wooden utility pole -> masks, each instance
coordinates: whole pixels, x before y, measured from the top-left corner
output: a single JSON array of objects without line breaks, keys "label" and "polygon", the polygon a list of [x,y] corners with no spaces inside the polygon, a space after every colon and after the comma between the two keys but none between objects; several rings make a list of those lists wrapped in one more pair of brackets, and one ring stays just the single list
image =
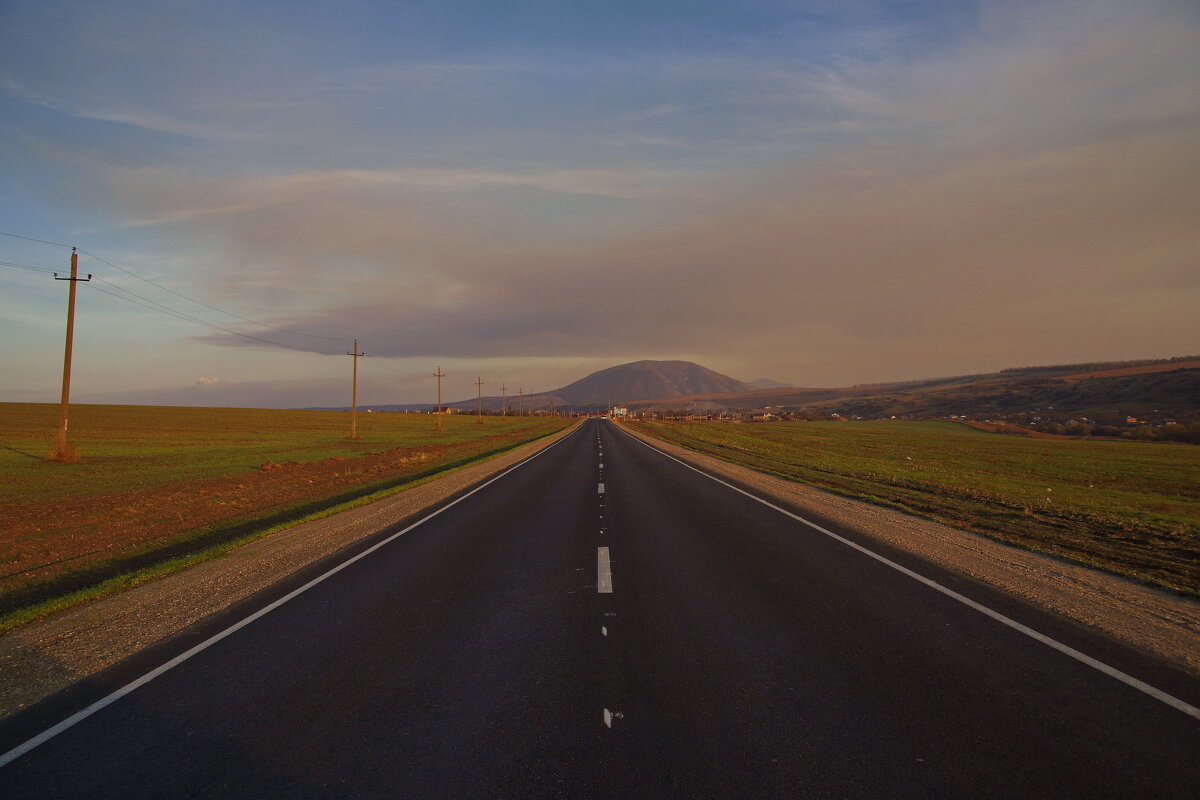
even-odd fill
[{"label": "wooden utility pole", "polygon": [[481,425],[483,424],[482,417],[482,410],[481,391],[482,383],[481,376],[477,376],[477,380],[475,384],[477,387],[477,422]]},{"label": "wooden utility pole", "polygon": [[72,248],[70,278],[60,278],[57,273],[53,274],[55,280],[65,280],[70,282],[65,345],[64,365],[59,418],[55,448],[49,457],[49,461],[68,462],[75,460],[75,451],[67,444],[68,415],[73,343],[73,332],[76,297],[76,283],[80,281],[90,281],[92,277],[90,273],[86,279],[78,278],[78,256],[76,248]]},{"label": "wooden utility pole", "polygon": [[356,394],[357,372],[357,361],[359,357],[365,356],[365,353],[360,353],[358,349],[358,340],[355,338],[353,350],[346,354],[353,356],[351,425],[349,438],[353,440],[358,438],[356,432],[356,409],[357,405]]},{"label": "wooden utility pole", "polygon": [[518,416],[524,416],[523,401],[523,388],[519,387],[519,391]]},{"label": "wooden utility pole", "polygon": [[505,397],[505,393],[507,389],[506,385],[502,384],[500,388],[502,400],[501,405],[502,417],[507,417],[507,413]]},{"label": "wooden utility pole", "polygon": [[440,369],[440,364],[436,369],[434,375],[437,379],[437,418],[436,431],[443,431],[442,422],[441,397],[441,378],[445,377],[445,375]]}]

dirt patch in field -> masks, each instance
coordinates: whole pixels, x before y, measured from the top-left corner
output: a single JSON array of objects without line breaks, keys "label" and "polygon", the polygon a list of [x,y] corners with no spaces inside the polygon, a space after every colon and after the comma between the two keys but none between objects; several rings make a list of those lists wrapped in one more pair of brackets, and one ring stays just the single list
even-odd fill
[{"label": "dirt patch in field", "polygon": [[213,526],[251,520],[324,497],[334,496],[358,488],[419,474],[475,453],[501,447],[510,439],[498,435],[479,442],[401,448],[349,459],[338,457],[316,462],[265,463],[256,471],[233,476],[182,482],[151,488],[33,503],[0,504],[0,517],[4,522],[0,535],[0,595],[104,561],[209,529]]},{"label": "dirt patch in field", "polygon": [[1076,439],[1079,437],[1072,437],[1064,435],[1047,433],[1034,430],[1011,423],[1005,422],[988,422],[971,420],[962,422],[965,426],[986,432],[999,433],[1042,439]]}]

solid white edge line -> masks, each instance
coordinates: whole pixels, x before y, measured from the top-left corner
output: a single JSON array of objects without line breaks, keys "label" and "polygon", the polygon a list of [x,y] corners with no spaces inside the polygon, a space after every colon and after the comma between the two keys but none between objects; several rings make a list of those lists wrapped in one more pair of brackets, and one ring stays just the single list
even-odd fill
[{"label": "solid white edge line", "polygon": [[712,475],[645,442],[628,432],[621,432],[642,445],[679,464],[756,501],[878,561],[959,602],[1021,633],[1194,718],[1200,719],[1200,709],[1188,703],[1079,651],[985,606],[819,525]]},{"label": "solid white edge line", "polygon": [[0,769],[6,765],[163,674],[351,565],[444,512],[575,435],[571,433],[486,481],[452,502],[332,568],[296,589],[131,682],[0,756]]}]

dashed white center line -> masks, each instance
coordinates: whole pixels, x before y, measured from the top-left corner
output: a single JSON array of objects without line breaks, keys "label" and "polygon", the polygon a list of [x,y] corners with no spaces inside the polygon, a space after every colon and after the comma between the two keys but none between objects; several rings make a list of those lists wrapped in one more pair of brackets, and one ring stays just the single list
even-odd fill
[{"label": "dashed white center line", "polygon": [[604,494],[605,492],[605,484],[601,482],[601,483],[598,484],[598,488],[597,490],[598,494]]},{"label": "dashed white center line", "polygon": [[611,568],[609,547],[599,547],[597,559],[597,593],[613,593]]},{"label": "dashed white center line", "polygon": [[607,627],[606,626],[602,626],[601,630],[603,636],[607,637],[608,635]]}]

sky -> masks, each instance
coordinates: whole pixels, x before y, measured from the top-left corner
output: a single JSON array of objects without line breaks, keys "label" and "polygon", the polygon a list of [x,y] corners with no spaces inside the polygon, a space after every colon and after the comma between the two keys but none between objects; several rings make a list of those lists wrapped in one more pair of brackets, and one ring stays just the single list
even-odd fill
[{"label": "sky", "polygon": [[0,0],[0,232],[0,333],[0,401],[56,401],[60,392],[67,285],[43,270],[68,271],[71,245],[81,250],[76,327],[72,395],[76,401],[298,407],[349,404],[352,342],[360,340],[359,398],[362,404],[434,402],[437,366],[447,401],[473,397],[477,375],[486,394],[547,391],[611,365],[648,358],[691,360],[746,381],[765,377],[802,386],[831,386],[976,373],[1017,366],[1180,356],[1200,352],[1200,8],[1193,0],[924,2],[474,0],[254,2]]}]

